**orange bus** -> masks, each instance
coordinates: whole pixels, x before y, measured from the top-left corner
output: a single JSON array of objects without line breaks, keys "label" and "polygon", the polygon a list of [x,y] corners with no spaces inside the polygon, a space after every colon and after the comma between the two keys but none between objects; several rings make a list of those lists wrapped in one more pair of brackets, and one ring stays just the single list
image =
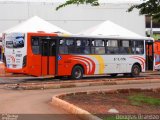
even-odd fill
[{"label": "orange bus", "polygon": [[[22,73],[35,76],[69,76],[74,79],[81,79],[85,75],[106,74],[110,74],[111,76],[115,76],[119,74],[125,74],[123,75],[129,74],[133,76],[138,76],[141,72],[145,72],[147,63],[146,58],[146,49],[149,42],[153,44],[153,40],[149,38],[121,38],[117,37],[95,36],[65,36],[54,33],[49,34],[45,33],[9,33],[5,35],[5,51],[6,71],[14,73]],[[153,59],[151,64],[154,64]]]}]

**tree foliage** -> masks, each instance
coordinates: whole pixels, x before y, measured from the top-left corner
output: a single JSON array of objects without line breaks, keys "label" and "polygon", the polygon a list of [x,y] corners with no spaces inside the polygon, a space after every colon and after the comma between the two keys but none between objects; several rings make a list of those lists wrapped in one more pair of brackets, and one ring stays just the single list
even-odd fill
[{"label": "tree foliage", "polygon": [[148,15],[153,17],[153,19],[160,21],[160,0],[148,0],[138,5],[134,5],[129,8],[128,11],[129,12],[133,10],[135,8],[141,10],[139,11],[140,15]]},{"label": "tree foliage", "polygon": [[93,6],[98,6],[99,5],[98,0],[67,0],[66,2],[58,6],[56,9],[57,10],[68,5],[75,4],[79,5],[80,4],[91,4]]},{"label": "tree foliage", "polygon": [[[144,2],[140,4],[134,5],[133,5],[126,11],[130,12],[135,8],[140,10],[139,13],[141,15],[148,15],[153,16],[153,19],[158,19],[156,20],[160,21],[160,0],[143,0]],[[79,5],[80,4],[91,4],[93,6],[97,6],[99,5],[98,0],[67,0],[67,1],[56,8],[56,10],[57,10],[68,5],[75,4]]]}]

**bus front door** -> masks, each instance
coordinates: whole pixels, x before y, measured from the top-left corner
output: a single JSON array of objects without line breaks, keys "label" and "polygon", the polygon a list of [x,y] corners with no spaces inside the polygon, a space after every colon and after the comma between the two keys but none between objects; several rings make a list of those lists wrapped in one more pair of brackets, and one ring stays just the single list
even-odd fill
[{"label": "bus front door", "polygon": [[55,45],[56,41],[52,39],[42,39],[42,45],[41,49],[42,51],[41,68],[42,66],[41,70],[42,76],[49,75],[55,75],[56,61],[56,46],[55,48],[56,44]]}]

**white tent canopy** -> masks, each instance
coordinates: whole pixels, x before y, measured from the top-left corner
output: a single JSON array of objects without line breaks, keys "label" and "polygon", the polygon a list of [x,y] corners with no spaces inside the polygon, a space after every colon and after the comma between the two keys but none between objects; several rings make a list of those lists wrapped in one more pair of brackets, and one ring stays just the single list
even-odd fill
[{"label": "white tent canopy", "polygon": [[37,32],[42,31],[48,33],[50,33],[57,32],[70,34],[70,33],[50,23],[36,16],[35,16],[31,18],[16,26],[12,28],[5,31],[3,32],[6,33],[20,32],[24,33],[31,32]]},{"label": "white tent canopy", "polygon": [[129,37],[138,38],[142,38],[143,36],[137,34],[125,28],[110,21],[106,21],[96,26],[90,28],[82,32],[78,33],[80,35],[85,35],[94,36],[101,35],[111,37]]}]

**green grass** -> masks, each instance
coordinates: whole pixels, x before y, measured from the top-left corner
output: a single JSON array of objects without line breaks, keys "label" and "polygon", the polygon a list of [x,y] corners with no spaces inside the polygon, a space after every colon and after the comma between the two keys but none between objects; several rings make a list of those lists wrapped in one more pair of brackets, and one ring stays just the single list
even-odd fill
[{"label": "green grass", "polygon": [[106,117],[102,120],[116,120],[116,117],[115,116],[109,116],[111,117]]},{"label": "green grass", "polygon": [[131,103],[132,105],[139,106],[145,103],[145,104],[159,106],[160,104],[160,99],[151,97],[150,96],[146,96],[142,94],[135,94],[137,95],[132,95],[127,98],[131,101]]}]

